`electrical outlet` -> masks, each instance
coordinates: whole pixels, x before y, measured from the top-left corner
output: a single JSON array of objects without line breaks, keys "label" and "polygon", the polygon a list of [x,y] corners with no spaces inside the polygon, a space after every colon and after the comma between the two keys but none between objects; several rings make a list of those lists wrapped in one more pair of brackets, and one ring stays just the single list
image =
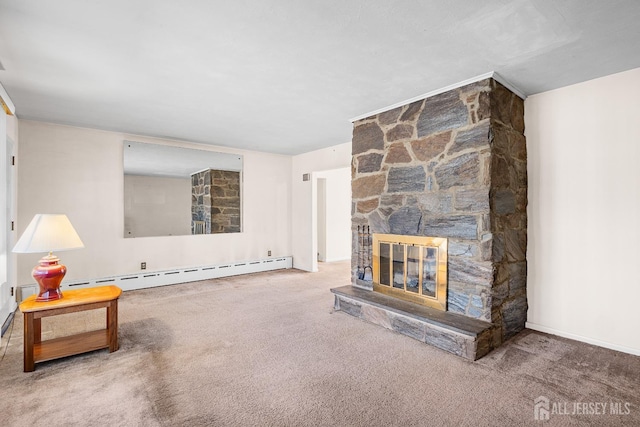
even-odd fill
[{"label": "electrical outlet", "polygon": [[272,253],[271,250],[268,250],[268,256],[271,256]]},{"label": "electrical outlet", "polygon": [[146,262],[141,262],[140,268],[143,270],[147,269],[146,268]]}]

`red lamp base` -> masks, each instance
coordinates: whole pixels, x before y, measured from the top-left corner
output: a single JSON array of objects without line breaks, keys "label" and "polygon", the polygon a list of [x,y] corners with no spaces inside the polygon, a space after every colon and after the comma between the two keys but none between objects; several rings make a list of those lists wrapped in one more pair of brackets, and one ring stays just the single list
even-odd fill
[{"label": "red lamp base", "polygon": [[32,275],[39,285],[39,293],[36,299],[39,302],[53,301],[63,298],[62,293],[59,288],[62,280],[66,273],[66,267],[63,265],[58,263],[59,259],[58,257],[51,254],[41,258],[38,265],[32,271]]}]

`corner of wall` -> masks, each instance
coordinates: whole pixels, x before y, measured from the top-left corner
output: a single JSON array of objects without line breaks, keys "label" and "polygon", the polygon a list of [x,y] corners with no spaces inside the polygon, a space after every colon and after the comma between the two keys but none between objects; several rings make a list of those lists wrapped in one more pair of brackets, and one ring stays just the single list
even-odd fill
[{"label": "corner of wall", "polygon": [[[317,240],[314,236],[316,229],[315,219],[317,205],[316,182],[311,178],[311,174],[316,172],[349,167],[351,163],[351,141],[322,149],[298,155],[292,157],[292,197],[292,212],[291,230],[294,268],[312,272],[317,270],[317,261],[316,254]],[[303,174],[309,174],[309,181],[303,181]]]}]

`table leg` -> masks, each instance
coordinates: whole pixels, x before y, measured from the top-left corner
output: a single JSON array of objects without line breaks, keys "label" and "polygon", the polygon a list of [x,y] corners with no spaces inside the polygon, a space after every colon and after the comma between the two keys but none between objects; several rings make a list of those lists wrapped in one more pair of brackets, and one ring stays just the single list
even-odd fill
[{"label": "table leg", "polygon": [[41,318],[34,318],[33,323],[33,329],[34,343],[41,343]]},{"label": "table leg", "polygon": [[118,308],[118,300],[114,298],[107,307],[107,327],[109,338],[109,352],[113,352],[118,350],[118,320],[117,316]]},{"label": "table leg", "polygon": [[[35,367],[34,354],[34,334],[35,330],[34,326],[34,313],[24,313],[24,372],[30,372],[34,371]],[[40,321],[38,318],[38,325]]]}]

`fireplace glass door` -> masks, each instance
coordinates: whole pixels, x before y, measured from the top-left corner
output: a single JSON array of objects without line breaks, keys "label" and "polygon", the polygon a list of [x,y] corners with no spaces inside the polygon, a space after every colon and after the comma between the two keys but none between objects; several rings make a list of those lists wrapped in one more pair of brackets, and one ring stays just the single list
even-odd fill
[{"label": "fireplace glass door", "polygon": [[373,234],[373,262],[374,290],[408,300],[446,311],[447,261],[447,239],[416,236],[409,236],[378,234]]}]

